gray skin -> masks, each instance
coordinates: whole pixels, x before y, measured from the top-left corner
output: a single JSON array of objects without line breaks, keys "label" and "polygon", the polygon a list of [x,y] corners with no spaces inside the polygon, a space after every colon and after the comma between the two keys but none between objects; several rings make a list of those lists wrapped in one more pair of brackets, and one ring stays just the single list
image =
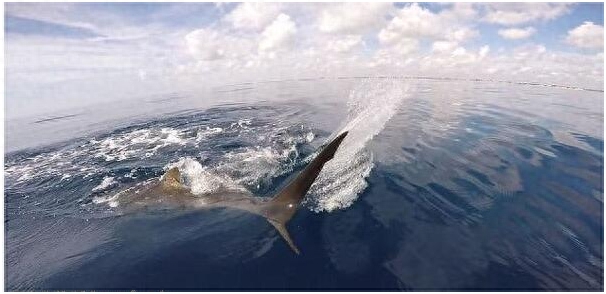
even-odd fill
[{"label": "gray skin", "polygon": [[127,213],[149,208],[186,209],[205,209],[223,207],[242,210],[262,216],[276,228],[293,251],[297,254],[301,253],[292,240],[287,230],[286,225],[296,212],[309,189],[321,171],[325,163],[332,159],[339,146],[349,132],[344,132],[331,141],[289,184],[273,197],[257,197],[249,193],[237,191],[227,191],[209,195],[199,196],[192,194],[190,190],[182,184],[179,170],[175,167],[166,172],[162,177],[133,187],[119,193],[116,198],[123,213]]}]

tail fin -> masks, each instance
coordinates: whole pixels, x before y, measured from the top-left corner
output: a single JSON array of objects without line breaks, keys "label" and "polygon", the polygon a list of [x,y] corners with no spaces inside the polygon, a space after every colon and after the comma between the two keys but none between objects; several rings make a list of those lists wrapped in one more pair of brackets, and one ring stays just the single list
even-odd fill
[{"label": "tail fin", "polygon": [[272,199],[268,203],[264,211],[264,215],[273,226],[275,227],[295,253],[299,254],[299,251],[290,237],[286,228],[286,223],[292,218],[304,197],[322,169],[325,163],[332,159],[342,141],[348,135],[347,130],[331,141],[316,157],[312,162],[308,164],[302,172]]}]

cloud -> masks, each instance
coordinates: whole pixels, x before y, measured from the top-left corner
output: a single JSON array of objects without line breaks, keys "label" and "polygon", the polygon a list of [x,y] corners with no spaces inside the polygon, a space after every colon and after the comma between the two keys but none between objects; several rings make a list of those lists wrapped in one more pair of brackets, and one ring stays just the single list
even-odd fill
[{"label": "cloud", "polygon": [[[571,5],[546,3],[524,4],[517,3],[477,4],[462,3],[421,5],[415,4],[394,5],[390,3],[292,3],[269,4],[249,3],[220,5],[191,3],[185,4],[137,4],[134,8],[125,4],[66,3],[6,3],[5,72],[7,83],[7,102],[24,104],[43,96],[55,98],[69,94],[75,99],[110,81],[122,81],[123,86],[100,89],[98,97],[117,96],[127,89],[151,91],[151,87],[139,87],[143,83],[160,86],[162,81],[194,87],[282,77],[360,75],[411,75],[529,80],[603,88],[603,53],[571,48],[569,53],[559,52],[548,38],[536,34],[535,28],[561,35],[566,42],[580,48],[603,49],[603,26],[588,21],[566,33],[558,24],[530,24],[536,22],[546,22],[572,11],[571,19],[585,17]],[[533,37],[533,41],[546,41],[546,45],[534,44],[513,48],[502,39],[479,34],[478,26],[485,26],[486,22],[503,25],[498,31],[502,38],[517,39]],[[41,26],[21,27],[11,31],[10,17],[18,17],[51,24],[62,37],[51,34]],[[86,91],[77,89],[77,84],[88,85]],[[65,92],[52,92],[62,86]]]},{"label": "cloud", "polygon": [[468,18],[473,16],[477,12],[468,6],[453,5],[451,9],[444,10],[439,13],[435,13],[414,3],[405,6],[398,11],[385,28],[379,32],[378,38],[382,44],[396,44],[402,39],[411,39],[409,38],[423,39],[446,40],[458,42],[464,42],[475,37],[479,36],[479,32],[472,27],[468,25]]},{"label": "cloud", "polygon": [[15,2],[11,3],[6,3],[5,8],[5,15],[7,15],[34,20],[72,27],[85,29],[94,31],[98,28],[89,22],[83,21],[72,15],[72,12],[78,7],[73,3],[22,3]]},{"label": "cloud", "polygon": [[443,29],[441,22],[438,16],[430,11],[421,7],[418,4],[414,3],[401,8],[394,18],[389,22],[388,26],[380,31],[378,36],[380,41],[385,44],[394,44],[405,38],[437,37],[442,33]]},{"label": "cloud", "polygon": [[478,15],[478,12],[473,3],[453,3],[450,9],[443,11],[442,14],[444,17],[449,19],[452,21],[459,21],[463,20],[468,21],[476,19]]},{"label": "cloud", "polygon": [[438,76],[453,70],[455,71],[460,67],[472,67],[475,65],[480,63],[486,54],[486,48],[479,49],[482,54],[467,49],[462,46],[458,46],[454,43],[450,43],[442,48],[433,47],[441,50],[434,50],[420,59],[421,61],[419,65],[421,70],[427,72],[438,72],[433,74]]},{"label": "cloud", "polygon": [[482,20],[489,23],[511,26],[512,25],[518,25],[538,21],[547,21],[552,20],[569,12],[571,4],[561,3],[491,3],[484,6],[486,13]]},{"label": "cloud", "polygon": [[393,3],[375,2],[370,2],[366,3],[343,3],[326,5],[321,11],[318,23],[319,30],[324,33],[355,34],[361,34],[380,26],[385,22],[385,17],[388,12],[394,8]]},{"label": "cloud", "polygon": [[410,38],[402,38],[397,43],[386,46],[376,51],[372,59],[369,63],[369,66],[376,69],[390,67],[394,67],[396,68],[409,66],[415,62],[415,58],[418,53],[420,43],[418,39]]},{"label": "cloud", "polygon": [[185,30],[178,26],[173,26],[171,22],[182,22],[186,24],[191,21],[192,16],[207,18],[211,19],[218,9],[208,9],[215,6],[208,3],[199,4],[185,3],[178,4],[168,3],[147,4],[143,3],[92,3],[7,3],[5,13],[7,15],[29,19],[79,29],[102,37],[97,38],[109,41],[141,40],[147,38],[155,38],[164,40],[169,43],[174,41],[176,34],[181,38]]},{"label": "cloud", "polygon": [[185,36],[186,46],[189,53],[198,60],[217,60],[227,58],[236,58],[251,52],[253,44],[250,40],[229,35],[224,32],[212,29],[203,28],[192,31]]},{"label": "cloud", "polygon": [[246,29],[259,30],[264,28],[274,20],[280,13],[280,4],[246,2],[240,4],[224,17],[224,21],[229,22],[235,29]]},{"label": "cloud", "polygon": [[5,18],[5,32],[11,34],[35,35],[44,36],[51,36],[61,38],[86,39],[87,38],[103,37],[103,36],[89,29],[77,26],[73,26],[57,23],[38,20],[8,15]]},{"label": "cloud", "polygon": [[487,55],[490,51],[490,46],[486,45],[485,45],[481,47],[479,51],[479,56],[482,58],[486,57]]},{"label": "cloud", "polygon": [[458,42],[444,41],[437,41],[432,44],[432,52],[436,52],[440,53],[451,52],[458,46]]},{"label": "cloud", "polygon": [[536,33],[536,29],[532,27],[528,27],[524,28],[516,28],[502,29],[498,31],[498,33],[502,38],[513,40],[524,39],[528,38]]},{"label": "cloud", "polygon": [[333,52],[340,53],[344,53],[349,52],[356,47],[362,44],[362,37],[359,35],[347,35],[340,38],[334,38],[326,42],[328,50]]},{"label": "cloud", "polygon": [[473,29],[468,27],[462,27],[457,29],[447,30],[447,31],[445,35],[445,38],[452,41],[460,42],[464,42],[471,39],[478,37],[480,35],[478,31],[478,30]]},{"label": "cloud", "polygon": [[[83,106],[88,104],[140,97],[151,92],[158,93],[176,85],[167,85],[167,81],[172,80],[171,69],[184,60],[175,60],[166,48],[145,45],[145,50],[140,50],[140,44],[109,42],[101,42],[90,39],[82,39],[47,37],[35,35],[8,36],[5,48],[5,59],[6,111],[9,117],[25,116],[59,109]],[[141,79],[141,72],[145,72],[145,80]]]},{"label": "cloud", "polygon": [[572,45],[582,48],[599,49],[603,48],[604,40],[604,30],[603,26],[597,25],[592,22],[586,21],[581,25],[567,32],[566,42]]},{"label": "cloud", "polygon": [[525,45],[514,48],[511,52],[505,52],[500,54],[496,54],[485,63],[479,72],[487,74],[501,79],[505,79],[517,81],[526,81],[543,82],[553,84],[571,85],[598,89],[603,87],[603,56],[599,55],[588,55],[575,53],[555,52],[549,51],[542,45]]},{"label": "cloud", "polygon": [[297,31],[296,25],[291,19],[289,15],[284,14],[280,14],[271,24],[264,29],[261,35],[261,39],[258,46],[258,50],[261,51],[276,50],[290,45],[294,38],[293,38]]}]

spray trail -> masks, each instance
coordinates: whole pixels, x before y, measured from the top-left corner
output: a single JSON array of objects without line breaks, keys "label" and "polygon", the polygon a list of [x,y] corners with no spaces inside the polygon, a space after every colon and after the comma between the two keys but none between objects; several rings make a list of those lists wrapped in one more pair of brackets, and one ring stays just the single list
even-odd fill
[{"label": "spray trail", "polygon": [[310,189],[312,196],[308,198],[306,203],[314,212],[331,211],[348,207],[356,200],[358,196],[367,186],[366,178],[370,173],[374,165],[371,152],[366,148],[371,139],[382,131],[386,124],[397,111],[404,98],[408,96],[410,86],[402,81],[386,80],[384,81],[367,81],[354,88],[350,93],[347,104],[348,110],[347,118],[338,131],[333,134],[331,138],[345,131],[349,131],[349,134],[344,141],[333,159],[327,163],[315,184]]}]

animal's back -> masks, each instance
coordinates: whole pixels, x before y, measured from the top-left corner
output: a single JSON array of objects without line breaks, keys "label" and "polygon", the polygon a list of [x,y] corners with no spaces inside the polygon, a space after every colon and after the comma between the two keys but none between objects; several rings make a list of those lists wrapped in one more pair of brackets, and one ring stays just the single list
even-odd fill
[{"label": "animal's back", "polygon": [[244,210],[265,217],[278,231],[292,249],[298,254],[299,250],[295,245],[288,232],[286,225],[296,212],[307,192],[320,173],[324,165],[333,158],[336,151],[348,133],[344,132],[331,141],[293,180],[274,197],[270,198],[258,197],[244,191],[224,191],[207,195],[193,195],[189,188],[183,185],[178,167],[173,168],[166,172],[159,180],[153,181],[137,188],[124,198],[119,200],[120,205],[126,206],[125,210],[134,210],[153,207],[166,208],[198,209],[224,207]]}]

